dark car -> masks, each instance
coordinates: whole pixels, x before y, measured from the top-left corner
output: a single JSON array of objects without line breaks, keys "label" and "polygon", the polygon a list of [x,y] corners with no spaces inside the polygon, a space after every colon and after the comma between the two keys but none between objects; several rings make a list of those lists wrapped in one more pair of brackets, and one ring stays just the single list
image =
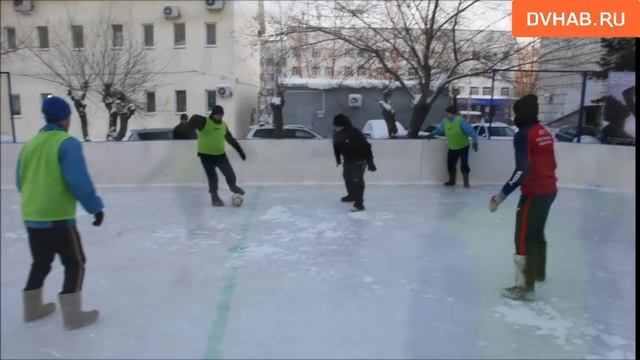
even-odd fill
[{"label": "dark car", "polygon": [[173,128],[156,128],[152,129],[141,129],[131,130],[131,133],[128,139],[130,141],[137,141],[160,140],[173,140]]}]

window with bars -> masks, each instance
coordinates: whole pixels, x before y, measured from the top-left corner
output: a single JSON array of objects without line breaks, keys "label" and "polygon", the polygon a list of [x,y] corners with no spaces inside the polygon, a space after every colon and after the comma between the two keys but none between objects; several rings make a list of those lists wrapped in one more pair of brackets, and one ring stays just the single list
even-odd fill
[{"label": "window with bars", "polygon": [[328,76],[333,77],[334,75],[334,71],[333,67],[325,67],[325,76]]},{"label": "window with bars", "polygon": [[491,87],[483,87],[482,94],[483,96],[487,96],[491,95]]},{"label": "window with bars", "polygon": [[143,25],[144,41],[144,46],[147,47],[153,47],[154,45],[154,25],[152,24],[145,24]]},{"label": "window with bars", "polygon": [[186,45],[186,31],[185,24],[183,23],[174,23],[174,46],[179,47],[187,46]]},{"label": "window with bars", "polygon": [[112,46],[115,48],[122,48],[123,46],[123,36],[124,38],[123,29],[123,25],[121,24],[113,24],[112,27]]},{"label": "window with bars", "polygon": [[177,90],[175,91],[176,101],[176,112],[180,113],[188,111],[187,110],[187,97],[186,90]]},{"label": "window with bars", "polygon": [[48,49],[49,47],[49,42],[48,27],[46,26],[39,26],[37,27],[38,39],[38,47],[41,49]]},{"label": "window with bars", "polygon": [[12,115],[17,116],[21,115],[21,108],[20,95],[18,94],[11,94],[11,107]]},{"label": "window with bars", "polygon": [[477,87],[470,87],[470,90],[469,95],[479,95],[479,88]]},{"label": "window with bars", "polygon": [[209,113],[213,108],[216,104],[216,91],[214,90],[206,90],[206,112]]},{"label": "window with bars", "polygon": [[71,27],[72,39],[72,47],[75,49],[81,49],[84,47],[83,26],[81,25],[72,25]]},{"label": "window with bars", "polygon": [[156,110],[156,93],[153,91],[147,91],[146,94],[146,112],[151,113],[155,112]]},{"label": "window with bars", "polygon": [[319,76],[319,67],[315,66],[313,68],[312,66],[311,72],[311,76],[315,77]]},{"label": "window with bars", "polygon": [[206,28],[206,45],[208,46],[212,46],[216,45],[216,24],[214,23],[207,23],[205,24]]},{"label": "window with bars", "polygon": [[502,87],[501,90],[501,96],[510,96],[510,89],[507,87]]},{"label": "window with bars", "polygon": [[13,50],[17,49],[16,35],[15,28],[11,27],[5,27],[5,33],[7,45],[7,49],[9,50]]},{"label": "window with bars", "polygon": [[301,71],[300,67],[292,67],[292,75],[297,76],[301,76]]}]

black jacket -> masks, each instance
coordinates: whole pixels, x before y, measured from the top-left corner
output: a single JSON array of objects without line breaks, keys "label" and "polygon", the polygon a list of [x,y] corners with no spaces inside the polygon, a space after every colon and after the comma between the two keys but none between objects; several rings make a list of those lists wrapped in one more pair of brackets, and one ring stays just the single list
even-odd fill
[{"label": "black jacket", "polygon": [[197,135],[195,129],[192,128],[189,124],[185,122],[186,123],[181,123],[174,127],[173,132],[173,137],[174,139],[183,140],[190,140],[197,139]]},{"label": "black jacket", "polygon": [[340,163],[340,157],[344,157],[344,162],[356,162],[365,160],[369,164],[373,162],[373,156],[370,145],[362,133],[356,128],[352,126],[347,126],[338,132],[334,132],[333,141],[334,151],[337,163]]}]

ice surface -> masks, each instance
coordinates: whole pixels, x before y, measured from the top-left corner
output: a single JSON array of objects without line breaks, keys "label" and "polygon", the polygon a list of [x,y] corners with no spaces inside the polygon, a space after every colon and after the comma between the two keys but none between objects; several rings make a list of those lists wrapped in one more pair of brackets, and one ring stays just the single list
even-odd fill
[{"label": "ice surface", "polygon": [[[15,191],[1,191],[1,358],[595,358],[635,358],[635,194],[562,188],[552,208],[546,231],[549,252],[547,280],[536,288],[536,303],[520,303],[500,298],[500,289],[513,283],[512,265],[514,217],[517,197],[514,193],[495,214],[487,211],[487,201],[498,187],[452,188],[412,185],[367,185],[365,212],[349,213],[349,205],[338,202],[345,189],[336,185],[298,186],[247,186],[243,207],[211,208],[205,187],[99,188],[106,205],[105,223],[100,229],[90,226],[92,218],[82,212],[77,218],[87,260],[84,288],[84,308],[101,310],[98,324],[73,331],[63,331],[59,310],[53,316],[25,325],[21,319],[21,292],[31,263],[26,235],[19,219],[19,197]],[[45,300],[54,301],[61,286],[63,269],[57,260],[45,286]]]}]

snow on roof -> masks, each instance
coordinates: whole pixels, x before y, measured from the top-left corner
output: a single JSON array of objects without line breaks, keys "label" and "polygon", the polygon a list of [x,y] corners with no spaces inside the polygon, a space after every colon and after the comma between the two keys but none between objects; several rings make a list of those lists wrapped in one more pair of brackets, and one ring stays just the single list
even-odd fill
[{"label": "snow on roof", "polygon": [[[316,89],[328,89],[344,87],[355,88],[377,88],[381,89],[388,88],[396,88],[401,87],[399,83],[394,81],[392,82],[386,80],[368,79],[345,79],[347,80],[339,79],[317,78],[301,78],[295,77],[284,80],[283,84],[287,86],[298,86]],[[408,80],[404,82],[409,87],[417,84],[416,80]]]}]

